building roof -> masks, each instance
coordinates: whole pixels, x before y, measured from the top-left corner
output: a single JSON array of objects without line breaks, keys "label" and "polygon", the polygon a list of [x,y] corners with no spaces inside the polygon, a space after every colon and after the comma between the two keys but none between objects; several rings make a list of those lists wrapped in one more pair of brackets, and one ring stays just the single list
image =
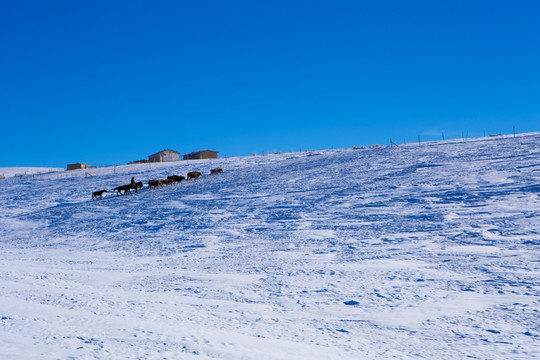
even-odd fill
[{"label": "building roof", "polygon": [[180,154],[180,153],[171,149],[167,149],[163,150],[155,154],[149,155],[152,156],[158,155],[160,154],[168,151],[169,152],[173,152],[179,154]]},{"label": "building roof", "polygon": [[191,152],[190,154],[187,155],[195,155],[208,151],[218,153],[217,151],[209,150],[200,150],[198,151]]}]

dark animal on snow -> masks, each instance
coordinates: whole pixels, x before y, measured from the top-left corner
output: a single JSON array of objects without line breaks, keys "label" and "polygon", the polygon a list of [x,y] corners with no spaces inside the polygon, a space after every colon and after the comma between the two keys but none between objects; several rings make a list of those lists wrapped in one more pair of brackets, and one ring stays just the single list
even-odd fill
[{"label": "dark animal on snow", "polygon": [[157,179],[155,180],[149,180],[148,186],[149,188],[150,189],[159,187],[161,184],[161,180]]},{"label": "dark animal on snow", "polygon": [[214,168],[216,169],[211,169],[210,172],[211,175],[215,174],[219,174],[223,172],[223,169],[221,168]]},{"label": "dark animal on snow", "polygon": [[185,178],[184,176],[172,175],[171,176],[167,176],[167,179],[172,180],[174,182],[180,182],[186,179]]},{"label": "dark animal on snow", "polygon": [[142,181],[138,181],[140,182],[132,182],[131,185],[131,189],[135,189],[136,192],[138,192],[138,189],[142,189],[143,188],[143,184]]},{"label": "dark animal on snow", "polygon": [[129,184],[125,185],[119,186],[113,189],[117,191],[117,196],[123,192],[124,195],[128,193],[130,193],[131,188],[131,184]]},{"label": "dark animal on snow", "polygon": [[160,185],[169,185],[173,184],[173,180],[169,179],[160,179],[159,182],[160,180]]},{"label": "dark animal on snow", "polygon": [[201,176],[202,176],[202,173],[200,172],[188,172],[187,177],[187,181],[196,180]]},{"label": "dark animal on snow", "polygon": [[99,191],[93,192],[92,195],[92,200],[97,199],[97,198],[102,199],[103,192],[104,193],[108,191],[106,190],[101,190]]}]

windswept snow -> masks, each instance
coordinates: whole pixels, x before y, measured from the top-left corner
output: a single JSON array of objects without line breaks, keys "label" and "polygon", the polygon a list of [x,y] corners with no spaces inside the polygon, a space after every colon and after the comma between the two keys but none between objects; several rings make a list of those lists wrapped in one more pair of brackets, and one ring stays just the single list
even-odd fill
[{"label": "windswept snow", "polygon": [[[396,148],[352,149],[105,168],[11,178],[0,181],[0,359],[118,359],[123,358],[166,359],[530,359],[540,357],[540,133],[520,136],[405,145]],[[129,183],[132,176],[144,182],[174,174],[185,175],[189,171],[200,171],[205,175],[198,181],[121,196],[110,194],[97,201],[91,201],[91,192]],[[226,170],[222,175],[207,175],[216,166]]]}]

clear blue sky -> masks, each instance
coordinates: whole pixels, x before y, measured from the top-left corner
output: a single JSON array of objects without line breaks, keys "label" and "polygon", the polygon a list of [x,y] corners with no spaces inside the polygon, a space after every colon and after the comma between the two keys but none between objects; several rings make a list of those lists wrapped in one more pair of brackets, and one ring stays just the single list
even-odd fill
[{"label": "clear blue sky", "polygon": [[221,156],[249,155],[262,152],[347,147],[389,142],[392,137],[396,142],[440,139],[443,132],[446,138],[501,133],[540,131],[540,3],[536,1],[292,1],[53,1],[31,1],[19,0],[0,3],[0,166],[63,166],[74,161],[101,165],[126,163],[168,148],[184,153],[207,148],[219,151]]}]

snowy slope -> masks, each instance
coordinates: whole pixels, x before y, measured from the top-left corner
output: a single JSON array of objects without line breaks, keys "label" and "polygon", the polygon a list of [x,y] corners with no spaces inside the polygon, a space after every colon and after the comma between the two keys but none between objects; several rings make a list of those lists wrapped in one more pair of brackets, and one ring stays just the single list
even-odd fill
[{"label": "snowy slope", "polygon": [[[521,136],[403,145],[397,148],[353,149],[105,168],[5,179],[0,184],[0,359],[134,358],[149,359],[422,359],[528,359],[540,357],[540,194],[540,133]],[[91,192],[129,183],[131,177],[145,181],[174,174],[185,175],[189,171],[201,171],[205,175],[198,181],[121,196],[110,194],[97,201],[90,201]],[[208,176],[210,168],[224,167],[222,175]]]},{"label": "snowy slope", "polygon": [[37,167],[0,167],[0,175],[2,175],[6,178],[17,176],[31,175],[35,175],[48,174],[54,172],[58,172],[66,170],[61,168]]}]

